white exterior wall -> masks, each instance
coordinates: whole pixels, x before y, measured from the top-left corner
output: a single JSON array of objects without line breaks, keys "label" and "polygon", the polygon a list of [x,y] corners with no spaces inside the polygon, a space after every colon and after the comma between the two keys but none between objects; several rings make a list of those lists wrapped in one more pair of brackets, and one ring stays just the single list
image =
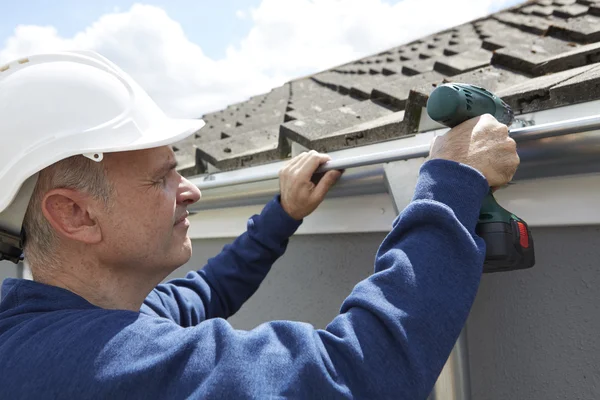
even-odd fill
[{"label": "white exterior wall", "polygon": [[[564,227],[560,228],[534,228],[533,233],[536,240],[537,266],[527,271],[485,275],[468,322],[468,335],[473,399],[499,400],[512,399],[544,400],[551,399],[600,399],[600,267],[600,227]],[[337,314],[342,302],[357,282],[372,273],[374,256],[385,234],[379,233],[296,236],[292,238],[287,253],[276,264],[258,291],[230,321],[235,328],[251,329],[261,323],[277,319],[297,320],[311,323],[321,329]],[[194,241],[193,259],[173,275],[182,276],[190,266],[201,267],[208,258],[219,252],[228,239]]]},{"label": "white exterior wall", "polygon": [[11,262],[5,261],[0,261],[0,284],[5,278],[12,277],[17,277],[17,265]]}]

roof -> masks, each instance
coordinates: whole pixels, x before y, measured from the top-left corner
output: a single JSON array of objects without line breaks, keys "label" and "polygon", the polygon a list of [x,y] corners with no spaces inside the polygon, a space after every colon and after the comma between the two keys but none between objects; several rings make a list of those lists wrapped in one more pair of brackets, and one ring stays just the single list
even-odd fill
[{"label": "roof", "polygon": [[204,115],[206,126],[191,137],[173,146],[180,165],[179,170],[185,176],[199,175],[211,170],[234,170],[289,158],[293,142],[310,149],[328,152],[414,135],[429,95],[439,83],[460,82],[480,85],[502,97],[518,114],[538,111],[600,98],[600,0],[541,0],[527,2],[491,15],[390,49],[386,51],[295,80],[222,110]]}]

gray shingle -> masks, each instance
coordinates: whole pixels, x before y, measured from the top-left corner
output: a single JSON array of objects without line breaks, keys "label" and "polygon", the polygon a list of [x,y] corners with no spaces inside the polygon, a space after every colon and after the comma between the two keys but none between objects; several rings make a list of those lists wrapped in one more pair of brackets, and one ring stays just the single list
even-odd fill
[{"label": "gray shingle", "polygon": [[552,6],[534,5],[530,5],[532,6],[523,7],[520,11],[521,13],[529,15],[546,16],[552,15],[555,9],[556,8]]},{"label": "gray shingle", "polygon": [[196,152],[196,148],[194,145],[194,137],[192,136],[171,146],[174,150],[175,158],[178,164],[177,171],[184,176],[191,176],[201,174],[206,171],[206,164],[201,160]]},{"label": "gray shingle", "polygon": [[396,74],[387,76],[383,75],[375,77],[366,82],[358,83],[351,88],[350,95],[356,98],[359,98],[363,100],[370,99],[373,89],[381,85],[388,85],[399,79],[405,79],[408,77],[400,73]]},{"label": "gray shingle", "polygon": [[[453,82],[466,83],[481,86],[493,92],[495,92],[506,88],[529,80],[530,78],[526,75],[493,66],[490,66],[447,78],[444,78],[436,83],[444,83]],[[425,107],[430,93],[434,90],[437,85],[428,84],[414,87],[411,91],[408,102],[413,104],[407,104],[407,108],[411,106],[418,108]]]},{"label": "gray shingle", "polygon": [[533,15],[524,15],[511,12],[503,12],[495,15],[494,18],[501,22],[511,26],[513,26],[524,31],[539,35],[544,35],[552,24],[547,19]]},{"label": "gray shingle", "polygon": [[432,71],[411,77],[405,77],[374,88],[370,97],[373,99],[392,106],[400,110],[405,108],[406,102],[408,99],[410,90],[415,87],[418,87],[436,82],[440,82],[444,77],[444,75],[436,71]]},{"label": "gray shingle", "polygon": [[298,120],[285,123],[281,127],[281,134],[290,139],[299,143],[305,147],[310,148],[315,148],[313,142],[321,141],[326,138],[334,139],[329,141],[331,145],[335,142],[337,146],[345,147],[346,139],[335,138],[337,132],[350,127],[389,115],[393,113],[391,109],[383,107],[369,100],[350,105],[350,106],[324,112],[305,120]]},{"label": "gray shingle", "polygon": [[359,80],[364,80],[366,75],[367,77],[371,74],[361,75],[354,75],[342,74],[334,72],[323,72],[312,77],[317,82],[327,86],[336,91],[338,91],[343,94],[349,94],[351,87],[355,85]]},{"label": "gray shingle", "polygon": [[466,72],[489,65],[492,58],[493,53],[484,49],[478,49],[463,53],[437,61],[434,66],[434,70],[445,75],[454,75]]},{"label": "gray shingle", "polygon": [[324,152],[359,146],[382,141],[399,138],[406,135],[406,127],[404,117],[404,111],[396,112],[364,122],[361,122],[339,130],[328,135],[319,137],[306,144],[306,147]]},{"label": "gray shingle", "polygon": [[537,6],[533,5],[530,5],[532,6],[528,6],[520,8],[519,11],[520,13],[528,15],[531,14],[531,10],[535,7]]},{"label": "gray shingle", "polygon": [[585,72],[595,67],[592,66],[585,66],[575,69],[561,72],[532,79],[496,92],[497,95],[513,108],[516,113],[528,113],[543,108],[549,108],[558,105],[550,97],[550,88],[564,82]]},{"label": "gray shingle", "polygon": [[207,143],[201,143],[197,144],[197,150],[201,157],[216,167],[221,170],[229,170],[241,168],[250,165],[257,165],[287,157],[290,150],[289,143],[285,140],[280,140],[279,133],[280,125],[278,124],[269,127],[244,133],[224,140]]},{"label": "gray shingle", "polygon": [[421,74],[427,72],[433,71],[435,63],[437,62],[438,58],[437,58],[420,59],[422,60],[408,62],[403,65],[402,69],[402,73],[406,75],[411,76]]},{"label": "gray shingle", "polygon": [[[598,93],[593,90],[588,90],[592,87],[597,87],[600,83],[600,64],[595,64],[584,72],[558,84],[550,89],[550,95],[551,97],[557,105],[563,105],[574,104],[598,99]],[[577,70],[582,70],[587,68],[590,66],[587,66]]]},{"label": "gray shingle", "polygon": [[312,115],[328,110],[352,104],[359,100],[339,93],[321,85],[309,79],[305,79],[291,84],[291,93],[289,106],[290,111],[286,112],[286,122],[292,120],[299,119],[303,119]]},{"label": "gray shingle", "polygon": [[[385,66],[382,70],[382,74],[385,78],[385,76],[396,75],[402,74],[402,70],[403,62],[396,62],[398,63],[389,64]],[[374,77],[374,79],[378,79],[381,77]]]},{"label": "gray shingle", "polygon": [[555,9],[553,13],[555,15],[562,18],[571,18],[578,17],[584,15],[588,12],[589,7],[579,4],[573,4],[561,7]]},{"label": "gray shingle", "polygon": [[251,118],[237,121],[236,124],[241,124],[229,132],[233,137],[237,133],[241,133],[272,125],[277,123],[281,123],[284,121],[285,109],[285,104],[283,107],[275,108],[264,107],[265,112],[252,115]]},{"label": "gray shingle", "polygon": [[558,55],[564,52],[572,50],[574,45],[568,43],[547,38],[539,38],[533,45],[530,43],[516,44],[513,46],[500,49],[495,51],[492,61],[493,64],[503,66],[527,73],[533,74],[536,66],[553,56]]},{"label": "gray shingle", "polygon": [[194,135],[194,141],[203,142],[211,142],[216,141],[230,137],[233,133],[233,129],[223,130],[225,129],[220,129],[214,125],[207,123],[208,124],[204,127]]},{"label": "gray shingle", "polygon": [[[208,113],[202,117],[206,122],[206,126],[194,135],[193,140],[193,144],[210,143],[217,143],[227,138],[236,136],[240,134],[267,126],[278,124],[284,122],[284,113],[287,106],[289,94],[289,84],[276,88],[267,93],[253,97],[244,102],[233,104],[218,112]],[[195,152],[189,151],[181,153],[186,155],[186,163],[191,163],[196,156]]]},{"label": "gray shingle", "polygon": [[533,15],[542,16],[548,16],[553,14],[555,9],[554,7],[550,6],[535,6],[532,12]]},{"label": "gray shingle", "polygon": [[444,49],[444,55],[449,56],[467,52],[472,51],[481,47],[483,42],[477,38],[469,38],[465,39],[458,39],[452,40],[448,43]]},{"label": "gray shingle", "polygon": [[475,22],[473,25],[476,32],[479,38],[484,39],[495,36],[499,35],[499,31],[500,32],[507,30],[511,30],[521,32],[518,28],[515,28],[508,25],[502,23],[495,19],[486,19],[486,20]]},{"label": "gray shingle", "polygon": [[483,41],[482,47],[488,50],[493,51],[506,47],[510,48],[516,45],[523,47],[524,46],[542,45],[543,47],[544,42],[549,43],[556,43],[557,46],[565,45],[564,41],[557,39],[548,37],[544,37],[521,31],[515,28],[507,26],[497,28],[494,34]]},{"label": "gray shingle", "polygon": [[600,40],[600,17],[590,15],[586,15],[576,18],[570,19],[560,24],[553,22],[551,27],[549,29],[548,34],[566,40],[579,41],[577,42],[590,43],[595,42]]},{"label": "gray shingle", "polygon": [[592,43],[592,44],[576,47],[567,52],[564,52],[552,57],[547,58],[534,67],[533,72],[536,75],[542,75],[561,71],[586,65],[600,61],[600,43]]}]

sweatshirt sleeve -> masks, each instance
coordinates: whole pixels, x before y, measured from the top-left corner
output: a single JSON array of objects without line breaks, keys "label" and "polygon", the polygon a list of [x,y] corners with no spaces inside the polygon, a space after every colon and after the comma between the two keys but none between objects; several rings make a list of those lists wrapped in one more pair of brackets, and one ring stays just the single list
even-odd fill
[{"label": "sweatshirt sleeve", "polygon": [[[127,368],[125,381],[118,381],[120,390],[131,391],[144,390],[156,397],[184,398],[198,396],[205,398],[283,398],[424,399],[428,396],[464,325],[478,289],[485,255],[485,243],[474,233],[481,203],[488,190],[487,181],[479,172],[467,166],[443,160],[432,160],[423,164],[413,200],[397,218],[377,252],[374,273],[356,285],[343,303],[339,314],[322,330],[305,323],[289,321],[275,321],[263,324],[250,331],[235,330],[224,319],[213,319],[186,330],[165,320],[148,318],[129,325],[111,340],[111,346],[120,351],[102,353],[108,355],[95,361],[106,370],[106,384],[122,375],[112,369]],[[138,365],[141,369],[132,371],[132,365]]]},{"label": "sweatshirt sleeve", "polygon": [[260,214],[252,216],[247,222],[247,230],[230,244],[226,245],[220,253],[209,260],[201,270],[189,272],[185,277],[171,280],[156,287],[145,300],[141,312],[168,318],[185,327],[189,327],[211,318],[229,318],[255,293],[277,259],[284,254],[290,239],[302,222],[292,219],[280,205],[280,197],[276,196],[265,206]]}]

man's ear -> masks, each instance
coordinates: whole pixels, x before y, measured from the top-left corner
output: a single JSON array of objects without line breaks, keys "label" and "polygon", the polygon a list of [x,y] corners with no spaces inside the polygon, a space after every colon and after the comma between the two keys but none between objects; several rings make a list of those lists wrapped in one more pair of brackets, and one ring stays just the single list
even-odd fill
[{"label": "man's ear", "polygon": [[88,244],[95,244],[102,240],[102,233],[94,211],[98,200],[94,200],[91,195],[86,194],[76,190],[60,188],[51,190],[44,196],[41,206],[44,215],[57,233],[61,236],[71,240],[77,241]]}]

